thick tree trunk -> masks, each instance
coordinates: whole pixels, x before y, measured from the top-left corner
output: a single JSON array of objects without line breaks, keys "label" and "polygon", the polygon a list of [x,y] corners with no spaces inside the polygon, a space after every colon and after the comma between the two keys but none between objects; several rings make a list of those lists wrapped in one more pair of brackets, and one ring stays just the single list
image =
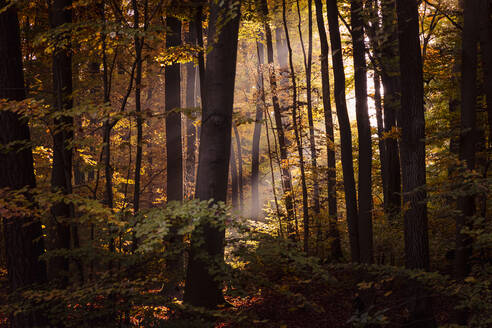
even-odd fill
[{"label": "thick tree trunk", "polygon": [[[53,191],[59,191],[66,195],[72,193],[72,153],[73,131],[73,116],[61,114],[58,118],[54,119],[53,144],[53,161],[51,183]],[[60,113],[71,110],[73,104],[72,95],[72,59],[70,45],[70,34],[59,35],[53,54],[52,71],[53,69],[54,110]],[[56,231],[54,248],[61,250],[70,248],[70,226],[67,221],[72,215],[72,206],[64,202],[58,202],[53,205],[52,210],[53,220]],[[72,23],[71,0],[54,0],[51,9],[51,28],[57,28],[64,24]],[[53,276],[59,279],[62,285],[68,284],[69,258],[57,257],[53,261]],[[64,44],[63,48],[59,48],[57,44]]]},{"label": "thick tree trunk", "polygon": [[352,36],[354,68],[354,79],[355,89],[356,111],[359,143],[358,188],[359,221],[358,226],[359,230],[360,260],[365,263],[373,263],[373,257],[372,210],[372,150],[371,129],[369,120],[367,100],[367,70],[365,56],[363,9],[362,0],[353,0],[351,3],[351,14]]},{"label": "thick tree trunk", "polygon": [[[240,16],[240,12],[234,12],[235,16],[230,16],[229,9],[234,0],[229,0],[222,3],[212,2],[210,9],[208,40],[214,40],[211,44],[211,50],[207,56],[204,88],[205,100],[203,108],[201,133],[199,151],[199,161],[196,196],[201,200],[226,201],[229,161],[231,142],[231,136],[238,35]],[[203,220],[193,234],[185,287],[184,301],[190,305],[214,308],[219,304],[224,302],[222,291],[222,282],[218,279],[218,275],[222,270],[224,251],[224,239],[225,235],[223,223],[218,226],[209,221],[213,218]],[[225,17],[234,17],[226,21]]]},{"label": "thick tree trunk", "polygon": [[[165,67],[165,97],[166,119],[167,178],[167,197],[168,201],[176,200],[181,202],[183,195],[183,179],[182,156],[181,123],[181,114],[180,110],[181,105],[180,92],[180,65],[176,63]],[[168,32],[166,36],[166,47],[174,47],[181,44],[181,24],[180,20],[174,17],[168,17],[167,22]]]},{"label": "thick tree trunk", "polygon": [[[7,269],[10,291],[36,283],[46,283],[46,264],[38,259],[44,253],[43,234],[40,221],[31,217],[2,217]],[[9,152],[0,152],[0,189],[5,188],[15,190],[27,187],[35,187],[36,183],[34,173],[32,151],[29,145],[30,139],[30,133],[27,120],[10,111],[0,109],[0,147],[11,147]],[[22,62],[19,23],[15,6],[10,6],[0,13],[0,98],[18,102],[26,98]],[[43,325],[43,319],[35,314],[29,315],[19,314],[11,318],[11,327],[16,328],[33,327]],[[0,9],[5,7],[6,1],[0,0]],[[12,147],[13,142],[18,145]]]},{"label": "thick tree trunk", "polygon": [[340,35],[338,19],[338,15],[337,0],[327,0],[327,13],[330,37],[332,48],[332,57],[334,76],[334,94],[338,119],[340,127],[341,151],[342,167],[345,197],[351,254],[352,261],[356,262],[360,261],[360,256],[358,220],[357,199],[355,185],[352,149],[352,136],[345,95],[345,78]]},{"label": "thick tree trunk", "polygon": [[[477,51],[479,32],[479,16],[480,4],[476,1],[465,1],[464,6],[464,18],[462,36],[461,90],[461,119],[459,149],[459,158],[465,166],[470,171],[475,169],[478,138],[476,119],[477,75]],[[470,269],[468,261],[471,251],[471,242],[469,236],[461,232],[465,227],[470,226],[471,217],[476,213],[475,202],[476,195],[469,194],[458,198],[458,206],[461,213],[456,217],[456,231],[455,274],[458,279],[464,279],[469,272]]]},{"label": "thick tree trunk", "polygon": [[[399,34],[400,65],[401,79],[401,109],[398,116],[401,129],[400,154],[401,160],[403,201],[408,207],[404,214],[405,256],[406,268],[429,270],[429,250],[426,193],[425,189],[426,181],[425,146],[425,133],[423,73],[419,36],[418,5],[416,0],[397,0],[397,9]],[[414,294],[410,301],[410,317],[407,326],[412,327],[435,327],[430,299],[419,284],[415,283]]]},{"label": "thick tree trunk", "polygon": [[[287,153],[287,139],[284,132],[284,125],[282,119],[282,113],[278,97],[277,80],[274,68],[273,48],[271,28],[268,22],[265,22],[264,26],[267,46],[267,60],[269,67],[269,79],[274,111],[274,116],[277,133],[278,143],[280,151],[282,184],[284,195],[284,200],[287,213],[287,233],[290,239],[296,240],[295,231],[292,222],[295,217],[293,200],[292,195],[292,181],[289,166],[289,161]],[[268,8],[266,0],[262,0],[262,11],[264,17],[268,17]],[[278,48],[278,50],[283,48]]]},{"label": "thick tree trunk", "polygon": [[260,144],[262,121],[263,116],[264,96],[263,68],[264,62],[264,45],[259,41],[257,41],[257,57],[258,61],[257,76],[257,85],[256,108],[255,121],[252,144],[251,186],[252,190],[251,193],[252,197],[251,208],[251,217],[255,219],[259,219],[261,210],[259,196],[259,174],[260,152]]},{"label": "thick tree trunk", "polygon": [[[304,234],[303,247],[305,252],[309,255],[309,237],[310,229],[308,207],[308,200],[304,159],[302,143],[301,141],[302,125],[301,115],[297,115],[298,107],[297,85],[293,59],[293,51],[291,45],[288,28],[286,14],[286,5],[285,0],[283,0],[283,23],[288,53],[290,70],[290,74],[292,86],[292,118],[295,137],[298,154],[301,177],[302,199]],[[297,3],[298,7],[299,10],[299,3]]]},{"label": "thick tree trunk", "polygon": [[330,97],[329,64],[329,49],[326,31],[324,23],[322,0],[315,0],[317,25],[320,39],[321,57],[322,98],[323,102],[325,125],[325,129],[327,140],[328,189],[328,194],[329,236],[332,241],[330,247],[331,257],[335,259],[340,259],[342,255],[340,236],[337,224],[337,208],[336,185],[336,161],[335,154],[334,131],[331,102]]},{"label": "thick tree trunk", "polygon": [[[401,104],[401,96],[400,75],[398,58],[398,31],[395,23],[396,17],[395,0],[381,0],[382,22],[382,28],[383,36],[381,39],[381,80],[383,85],[384,95],[384,129],[387,134],[396,128],[397,113],[400,112]],[[400,160],[397,137],[393,133],[386,136],[384,140],[386,149],[385,172],[386,182],[385,207],[387,215],[391,218],[396,218],[400,214],[401,208],[401,187]]]}]

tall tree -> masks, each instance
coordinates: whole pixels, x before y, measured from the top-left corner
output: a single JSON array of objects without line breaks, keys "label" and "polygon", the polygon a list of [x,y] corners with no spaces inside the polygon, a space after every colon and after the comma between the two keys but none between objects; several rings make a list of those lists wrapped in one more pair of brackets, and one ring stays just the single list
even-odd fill
[{"label": "tall tree", "polygon": [[[186,119],[186,160],[185,164],[186,170],[186,175],[185,173],[187,187],[186,194],[189,199],[193,197],[196,167],[195,163],[196,159],[196,152],[197,130],[193,119],[195,115],[194,110],[197,106],[197,97],[196,90],[198,80],[197,77],[197,71],[194,62],[190,62],[185,65],[186,69],[186,108],[193,109],[191,116]],[[185,35],[185,41],[190,44],[196,46],[197,42],[196,24],[190,21],[188,29]]]},{"label": "tall tree", "polygon": [[[24,216],[20,215],[11,217],[2,217],[6,260],[9,285],[11,292],[35,283],[43,283],[47,280],[45,263],[39,260],[39,256],[44,253],[43,234],[40,221],[28,215]],[[0,189],[7,188],[14,190],[36,186],[33,164],[32,150],[30,144],[30,133],[27,120],[14,112],[7,110],[0,110],[0,161]],[[16,7],[9,4],[4,0],[0,0],[0,98],[9,101],[23,101],[26,96],[24,82],[19,24]],[[19,314],[11,318],[11,327],[16,328],[32,327],[44,324],[40,316]]]},{"label": "tall tree", "polygon": [[242,149],[240,135],[236,124],[233,124],[233,128],[236,144],[237,149],[238,165],[238,185],[239,197],[240,213],[242,214],[244,210],[244,204],[243,183],[243,172],[242,153]]},{"label": "tall tree", "polygon": [[[287,139],[285,135],[283,119],[282,120],[283,110],[281,109],[278,94],[278,90],[277,79],[274,68],[274,64],[272,34],[270,25],[268,21],[264,21],[264,25],[267,49],[267,60],[269,67],[269,79],[273,105],[275,122],[277,133],[278,143],[280,151],[282,185],[284,193],[284,200],[287,213],[287,234],[291,239],[295,239],[295,232],[291,220],[295,217],[294,210],[294,206],[292,194],[292,180],[288,161],[287,146]],[[261,0],[261,9],[265,18],[268,18],[268,7],[267,0]],[[277,51],[284,49],[281,47],[277,47]],[[281,69],[284,63],[280,62]],[[278,52],[279,58],[282,57]],[[277,38],[277,42],[279,42],[279,38]]]},{"label": "tall tree", "polygon": [[401,205],[401,189],[400,158],[398,148],[398,142],[394,132],[397,125],[396,119],[401,107],[401,96],[400,75],[398,57],[398,34],[397,25],[395,24],[396,18],[395,0],[381,0],[382,21],[381,53],[380,63],[381,69],[381,79],[383,86],[384,108],[384,129],[387,134],[384,140],[385,146],[385,169],[386,193],[384,196],[386,212],[390,217],[394,217],[400,213]]},{"label": "tall tree", "polygon": [[[229,161],[231,142],[231,134],[238,37],[240,14],[240,1],[228,0],[221,2],[211,1],[210,6],[210,13],[208,38],[211,48],[207,56],[204,88],[205,100],[203,104],[201,134],[200,139],[196,197],[202,200],[226,201]],[[225,227],[214,224],[208,220],[203,220],[192,236],[192,242],[186,278],[184,301],[194,306],[213,308],[224,301],[222,293],[222,283],[218,278],[217,273],[222,271],[221,266],[223,262],[224,250]]]},{"label": "tall tree", "polygon": [[329,233],[332,242],[330,246],[331,255],[334,259],[338,259],[342,257],[341,245],[339,233],[337,225],[337,208],[336,185],[336,161],[335,154],[334,131],[330,92],[329,67],[329,48],[323,15],[323,5],[321,0],[315,0],[316,15],[321,51],[321,59],[322,97],[324,113],[325,129],[327,140],[327,150],[328,180],[327,184],[328,194]]},{"label": "tall tree", "polygon": [[[401,85],[401,107],[398,118],[401,129],[400,151],[402,178],[403,203],[408,207],[404,214],[405,258],[406,268],[429,270],[429,250],[426,193],[425,189],[426,179],[425,150],[425,129],[424,106],[423,72],[419,33],[418,2],[414,0],[397,0],[397,10],[400,59]],[[410,304],[410,310],[409,327],[435,327],[430,300],[420,286],[416,286]]]},{"label": "tall tree", "polygon": [[360,249],[359,244],[357,199],[355,187],[352,148],[352,137],[350,123],[347,109],[345,91],[345,78],[338,18],[337,0],[327,0],[327,14],[332,51],[332,57],[334,77],[334,94],[337,114],[340,127],[341,151],[342,168],[343,176],[345,197],[351,254],[352,261],[357,262],[360,260]]},{"label": "tall tree", "polygon": [[363,6],[361,0],[353,0],[351,3],[351,27],[353,50],[355,95],[359,146],[358,157],[358,200],[359,212],[358,221],[360,252],[360,261],[367,263],[372,263],[373,259],[372,213],[372,150],[371,129],[368,112],[367,97],[367,76],[366,55],[364,39],[364,29]]},{"label": "tall tree", "polygon": [[[181,123],[181,114],[180,110],[181,105],[180,88],[180,64],[174,63],[165,67],[165,97],[166,119],[167,178],[167,198],[169,201],[174,200],[181,201],[183,196],[183,179],[182,156]],[[167,20],[166,48],[175,47],[181,45],[181,21],[177,18],[168,15]]]},{"label": "tall tree", "polygon": [[[477,1],[465,1],[464,6],[464,18],[462,36],[461,90],[461,120],[459,146],[459,159],[464,162],[466,169],[471,171],[475,169],[478,137],[476,118],[477,76],[477,50],[479,38],[479,17],[480,3]],[[461,212],[457,217],[456,222],[456,251],[455,255],[456,277],[462,280],[468,274],[469,270],[468,260],[471,250],[470,238],[461,231],[469,225],[469,221],[476,211],[475,204],[476,195],[472,194],[468,191],[467,195],[461,196],[458,200],[458,205]]]},{"label": "tall tree", "polygon": [[[65,195],[72,193],[72,168],[73,118],[68,112],[72,109],[73,104],[72,93],[72,69],[71,36],[69,32],[58,30],[52,61],[54,100],[54,109],[57,113],[54,123],[53,136],[53,160],[51,181],[52,189],[61,192]],[[70,249],[70,227],[67,220],[72,216],[72,208],[70,204],[62,201],[53,204],[52,211],[56,235],[54,248],[59,249]],[[54,0],[51,4],[51,27],[55,29],[72,22],[71,0]],[[69,261],[67,257],[56,257],[53,262],[53,272],[63,285],[68,282]]]},{"label": "tall tree", "polygon": [[260,215],[259,182],[260,145],[261,131],[263,114],[264,84],[263,70],[264,62],[264,46],[259,39],[256,43],[257,47],[257,58],[258,62],[257,69],[257,75],[256,88],[257,92],[256,99],[256,105],[255,122],[253,135],[251,177],[251,193],[252,197],[251,204],[251,216],[256,219],[258,219]]}]

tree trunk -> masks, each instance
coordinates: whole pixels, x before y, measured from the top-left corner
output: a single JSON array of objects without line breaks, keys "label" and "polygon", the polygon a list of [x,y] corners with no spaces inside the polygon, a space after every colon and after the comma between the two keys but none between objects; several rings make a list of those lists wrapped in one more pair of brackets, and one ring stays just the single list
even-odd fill
[{"label": "tree trunk", "polygon": [[[166,118],[166,138],[167,160],[167,197],[168,201],[176,200],[181,202],[183,195],[183,184],[182,153],[181,126],[181,114],[180,109],[181,105],[180,92],[180,65],[177,63],[165,67],[165,96]],[[174,47],[181,44],[181,24],[180,20],[174,17],[167,17],[167,22],[168,32],[166,36],[166,47]]]},{"label": "tree trunk", "polygon": [[[32,217],[2,217],[7,269],[9,285],[11,291],[28,286],[35,283],[45,283],[47,279],[45,262],[39,260],[39,256],[44,253],[43,234],[40,221]],[[8,110],[0,110],[0,147],[10,146],[10,152],[0,152],[0,189],[5,188],[16,190],[26,187],[34,188],[36,184],[33,166],[33,160],[30,142],[30,133],[27,120]],[[26,97],[23,72],[19,25],[16,6],[9,6],[0,13],[0,99],[6,99],[10,101],[22,101]],[[11,317],[11,327],[16,328],[42,326],[44,322],[43,318],[37,314],[21,314]],[[6,0],[0,0],[0,8],[6,8]]]},{"label": "tree trunk", "polygon": [[365,55],[363,9],[362,0],[353,0],[351,3],[351,14],[352,36],[354,68],[354,79],[355,89],[356,111],[359,143],[358,188],[358,197],[359,215],[358,219],[360,254],[360,261],[366,263],[373,263],[372,207],[372,150],[371,129],[369,120],[367,100],[367,71]]},{"label": "tree trunk", "polygon": [[[479,32],[479,16],[480,4],[476,1],[465,1],[464,6],[464,18],[462,36],[461,90],[461,119],[459,149],[459,158],[463,163],[468,171],[475,170],[478,135],[476,121],[477,75],[477,51]],[[456,217],[456,233],[455,274],[458,279],[464,279],[470,270],[468,260],[471,253],[471,242],[470,237],[460,232],[466,227],[470,226],[472,217],[476,212],[475,201],[476,195],[469,194],[458,198],[458,206],[461,213]],[[462,193],[469,192],[462,189]]]},{"label": "tree trunk", "polygon": [[[53,73],[54,105],[54,110],[62,114],[54,120],[53,143],[53,161],[51,183],[53,191],[59,191],[66,195],[72,193],[72,153],[73,131],[73,117],[69,115],[64,115],[63,112],[70,111],[73,105],[72,96],[72,61],[70,45],[70,32],[59,36],[54,49],[52,68]],[[54,248],[60,250],[68,250],[70,246],[70,225],[66,220],[73,216],[71,205],[61,201],[53,205],[52,212],[56,234]],[[51,28],[57,28],[64,24],[72,23],[71,0],[54,0],[51,9]],[[53,261],[53,276],[59,279],[62,285],[66,285],[68,281],[69,262],[68,257],[56,257]],[[63,48],[58,48],[57,44],[64,44]]]},{"label": "tree trunk", "polygon": [[290,74],[292,86],[292,97],[293,101],[292,106],[292,118],[295,137],[298,152],[301,177],[302,199],[304,234],[303,247],[305,252],[309,255],[309,234],[310,232],[308,206],[308,200],[304,161],[303,150],[301,139],[302,127],[302,122],[299,114],[299,119],[297,113],[298,107],[297,86],[295,72],[293,61],[293,53],[290,40],[286,15],[286,5],[285,0],[283,0],[283,23],[288,53],[290,70]]},{"label": "tree trunk", "polygon": [[[429,270],[429,251],[426,194],[425,188],[426,182],[425,147],[425,133],[423,73],[419,34],[418,5],[416,0],[397,0],[397,9],[399,38],[401,84],[401,109],[399,113],[399,121],[401,128],[400,155],[401,159],[403,201],[408,207],[404,214],[405,256],[406,268]],[[415,283],[414,294],[410,301],[410,317],[407,326],[412,327],[435,327],[431,302],[422,287]]]},{"label": "tree trunk", "polygon": [[[207,60],[204,85],[205,101],[203,105],[202,124],[199,151],[199,161],[196,196],[201,200],[226,201],[229,161],[231,142],[231,134],[238,36],[240,13],[236,11],[232,17],[227,9],[235,1],[229,0],[222,3],[212,2],[210,9],[208,40],[213,40],[211,49],[207,56]],[[193,233],[188,267],[187,271],[184,301],[193,306],[201,306],[209,308],[214,308],[219,304],[224,302],[222,291],[222,284],[216,273],[222,272],[225,233],[223,223],[218,226],[210,222],[213,218],[203,220],[198,228]],[[225,20],[226,15],[234,18]],[[235,6],[236,10],[241,6]]]},{"label": "tree trunk", "polygon": [[[260,150],[260,144],[262,121],[263,116],[264,96],[263,71],[264,59],[264,45],[259,41],[256,42],[257,48],[257,57],[258,61],[257,76],[257,86],[256,107],[255,122],[253,135],[252,156],[251,181],[252,194],[251,213],[251,217],[255,219],[259,219],[261,209],[259,197],[259,172]],[[276,200],[276,193],[275,195],[274,194]]]},{"label": "tree trunk", "polygon": [[[186,169],[186,184],[187,186],[186,195],[188,199],[193,199],[195,179],[195,173],[196,169],[195,165],[196,157],[196,144],[197,138],[196,127],[194,124],[195,110],[197,106],[196,84],[197,80],[197,70],[193,62],[186,63],[186,107],[189,109],[193,109],[191,116],[186,119],[186,161],[185,165]],[[189,26],[189,30],[186,34],[186,42],[193,45],[197,45],[197,39],[196,30],[194,22],[190,22]]]},{"label": "tree trunk", "polygon": [[231,144],[230,166],[231,178],[231,190],[232,210],[237,211],[239,207],[238,204],[239,195],[238,188],[239,183],[238,182],[238,173],[235,153],[233,144]]},{"label": "tree trunk", "polygon": [[338,15],[337,0],[327,0],[327,13],[330,37],[332,48],[332,57],[334,76],[334,94],[338,119],[340,127],[341,151],[342,168],[347,216],[351,254],[351,258],[353,262],[360,262],[360,257],[357,200],[355,185],[352,149],[352,136],[345,95],[345,78],[340,35],[338,19]]},{"label": "tree trunk", "polygon": [[[292,219],[295,219],[293,199],[292,198],[292,184],[291,175],[289,167],[289,161],[287,153],[287,139],[284,132],[284,125],[282,121],[282,113],[278,97],[277,82],[276,75],[274,69],[273,48],[271,28],[268,22],[265,22],[264,26],[267,46],[267,59],[269,66],[269,77],[272,100],[274,111],[274,116],[277,133],[278,142],[280,151],[282,184],[284,195],[284,200],[287,213],[287,235],[294,241],[296,237],[294,228],[292,224]],[[268,17],[268,8],[266,0],[262,0],[262,11],[264,17]],[[276,48],[278,50],[283,48]]]},{"label": "tree trunk", "polygon": [[315,0],[317,25],[320,38],[321,56],[322,98],[323,102],[325,125],[325,129],[327,140],[328,189],[329,236],[332,241],[330,248],[332,258],[339,260],[342,256],[340,237],[337,225],[337,208],[336,185],[336,163],[334,137],[334,129],[330,93],[329,68],[329,49],[326,31],[324,23],[323,12],[323,5],[321,0]]},{"label": "tree trunk", "polygon": [[376,116],[377,124],[378,144],[380,164],[381,168],[380,170],[382,186],[383,190],[383,201],[385,205],[387,202],[387,178],[386,155],[386,148],[385,141],[383,137],[384,129],[383,116],[383,112],[381,94],[381,87],[380,76],[375,69],[373,80],[375,91],[374,99],[375,105]]},{"label": "tree trunk", "polygon": [[233,125],[233,129],[235,137],[237,150],[238,166],[238,178],[239,198],[240,212],[242,215],[244,210],[244,206],[243,183],[243,173],[242,156],[241,145],[240,136],[236,125],[234,123]]},{"label": "tree trunk", "polygon": [[[395,23],[396,17],[395,0],[381,0],[383,38],[381,38],[381,80],[383,85],[384,95],[384,129],[387,134],[396,128],[396,119],[401,107],[401,94],[400,75],[398,57],[398,31]],[[385,172],[386,182],[385,207],[387,215],[391,218],[396,218],[400,214],[401,208],[401,190],[400,159],[397,138],[394,133],[386,136],[384,140],[386,151]]]}]

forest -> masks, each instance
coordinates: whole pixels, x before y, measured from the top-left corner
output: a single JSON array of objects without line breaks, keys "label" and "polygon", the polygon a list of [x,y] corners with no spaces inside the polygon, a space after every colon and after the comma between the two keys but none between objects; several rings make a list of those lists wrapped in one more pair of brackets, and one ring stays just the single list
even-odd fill
[{"label": "forest", "polygon": [[138,327],[203,328],[472,327],[492,327],[492,157],[492,0],[0,0],[0,328]]}]

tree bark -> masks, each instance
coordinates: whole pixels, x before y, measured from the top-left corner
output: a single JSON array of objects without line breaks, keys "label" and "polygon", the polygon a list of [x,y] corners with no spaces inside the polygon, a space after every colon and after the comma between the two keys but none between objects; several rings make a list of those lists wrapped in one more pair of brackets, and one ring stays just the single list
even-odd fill
[{"label": "tree bark", "polygon": [[[201,200],[226,201],[229,161],[231,142],[231,135],[238,36],[240,13],[236,11],[241,6],[235,6],[233,18],[225,20],[230,14],[229,9],[234,0],[229,0],[221,3],[211,2],[210,13],[208,40],[215,40],[210,44],[211,49],[207,56],[204,88],[205,100],[203,108],[201,133],[199,151],[199,161],[196,196]],[[225,236],[223,223],[218,226],[211,223],[210,218],[203,220],[198,228],[193,232],[189,261],[186,278],[184,301],[190,305],[214,308],[219,304],[224,302],[222,291],[222,283],[216,274],[222,271],[224,251],[224,240]]]},{"label": "tree bark", "polygon": [[[396,19],[396,15],[395,0],[382,0],[381,3],[383,37],[381,39],[381,80],[383,85],[384,95],[384,129],[387,134],[396,128],[397,124],[396,120],[401,108],[401,87],[399,65],[398,58],[399,54],[398,45],[398,31],[395,23]],[[386,151],[385,170],[386,168],[386,181],[385,208],[387,215],[391,218],[395,218],[400,214],[401,208],[401,189],[400,158],[397,137],[392,134],[386,136],[384,140]]]},{"label": "tree bark", "polygon": [[363,8],[361,0],[353,0],[351,3],[351,16],[354,72],[355,95],[356,105],[356,112],[359,144],[358,159],[359,163],[358,168],[358,200],[359,214],[358,219],[360,254],[360,261],[366,263],[373,263],[372,207],[372,148],[371,129],[368,112],[367,97],[367,69],[365,56],[366,54],[364,40],[364,27]]},{"label": "tree bark", "polygon": [[[197,78],[197,70],[193,62],[186,63],[186,107],[189,109],[193,109],[191,116],[186,119],[186,160],[185,164],[186,170],[186,184],[187,186],[186,195],[189,199],[193,198],[194,191],[195,175],[196,148],[197,134],[196,127],[194,123],[195,111],[197,104],[196,86]],[[189,26],[189,30],[186,34],[186,42],[193,45],[197,45],[197,36],[195,22],[190,22]]]},{"label": "tree bark", "polygon": [[[7,269],[9,285],[11,291],[28,286],[35,283],[45,283],[47,279],[45,262],[39,260],[39,256],[44,253],[43,234],[40,221],[30,216],[2,217]],[[36,186],[30,142],[30,133],[27,120],[8,110],[0,110],[0,147],[11,147],[8,152],[0,151],[0,189],[5,188],[16,190],[26,187],[31,188]],[[10,101],[21,101],[26,98],[23,72],[19,25],[16,7],[10,6],[0,13],[0,99],[6,99]],[[43,318],[36,314],[19,314],[11,317],[11,327],[16,328],[42,326],[44,322]],[[0,8],[5,8],[6,0],[0,0]]]},{"label": "tree bark", "polygon": [[236,125],[234,123],[233,125],[233,129],[235,137],[237,150],[238,166],[238,184],[240,213],[243,214],[244,208],[243,182],[243,170],[242,157],[241,142],[239,132]]},{"label": "tree bark", "polygon": [[338,19],[338,15],[337,0],[327,0],[327,13],[330,37],[332,48],[332,57],[334,76],[334,94],[338,119],[340,127],[341,151],[342,168],[347,216],[351,254],[351,258],[353,262],[360,262],[360,257],[357,200],[355,185],[352,149],[352,136],[345,95],[345,78],[340,35]]},{"label": "tree bark", "polygon": [[[183,195],[183,180],[182,157],[181,122],[181,114],[180,109],[181,105],[180,92],[180,64],[175,63],[165,67],[165,96],[166,118],[167,179],[167,197],[168,201],[176,200],[181,202]],[[167,26],[169,31],[166,36],[166,47],[174,47],[181,44],[181,24],[180,20],[174,17],[167,17]]]},{"label": "tree bark", "polygon": [[[426,194],[425,188],[426,182],[425,143],[424,94],[423,83],[423,71],[419,35],[418,2],[413,0],[396,0],[398,21],[401,82],[401,107],[398,118],[401,128],[400,155],[401,161],[403,202],[408,208],[404,214],[405,258],[406,268],[429,270],[429,251]],[[414,294],[410,300],[410,317],[407,326],[412,327],[435,327],[431,301],[422,287],[415,283]]]},{"label": "tree bark", "polygon": [[[264,99],[263,68],[264,62],[264,47],[260,40],[256,42],[257,48],[257,57],[258,61],[257,72],[257,82],[256,109],[254,130],[253,134],[251,180],[252,195],[251,212],[251,217],[255,219],[259,219],[261,210],[259,196],[259,174],[260,152],[260,143],[263,113]],[[274,194],[276,200],[276,190]]]},{"label": "tree bark", "polygon": [[[59,191],[66,195],[72,193],[72,165],[73,117],[64,113],[72,108],[73,104],[72,95],[72,60],[70,40],[71,36],[67,33],[58,36],[53,54],[52,70],[53,72],[54,110],[61,114],[54,119],[53,144],[53,161],[51,183],[53,191]],[[72,205],[62,201],[54,204],[51,210],[56,231],[54,248],[58,250],[70,250],[70,226],[68,221],[73,215]],[[51,7],[51,27],[55,28],[72,23],[71,0],[54,0]],[[62,285],[66,285],[68,281],[69,262],[68,257],[54,257],[53,262],[53,276],[58,279]],[[57,45],[62,44],[62,49]]]},{"label": "tree bark", "polygon": [[[321,0],[315,0],[316,15],[319,37],[320,37],[321,57],[322,99],[323,103],[326,136],[327,140],[327,162],[328,172],[327,176],[328,180],[327,185],[328,192],[329,236],[332,241],[330,247],[331,257],[334,259],[340,259],[342,255],[340,236],[337,224],[337,208],[336,185],[336,163],[334,137],[334,130],[330,92],[329,67],[329,48],[323,15],[323,5]],[[317,228],[321,231],[321,227]]]}]

